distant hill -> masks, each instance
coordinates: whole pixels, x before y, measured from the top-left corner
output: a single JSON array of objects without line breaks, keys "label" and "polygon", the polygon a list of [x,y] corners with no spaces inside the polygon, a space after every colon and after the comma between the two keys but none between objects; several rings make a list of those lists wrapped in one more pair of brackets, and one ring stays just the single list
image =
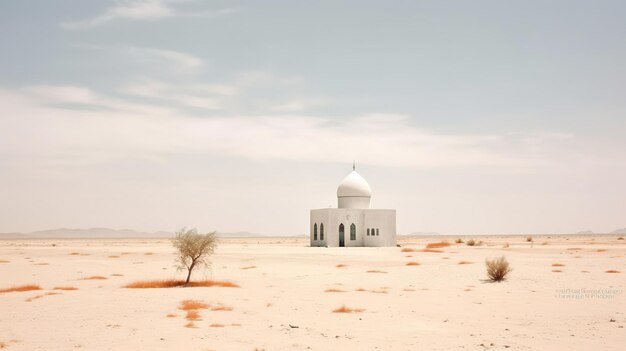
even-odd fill
[{"label": "distant hill", "polygon": [[623,229],[618,229],[611,232],[611,234],[626,234],[626,228],[621,228]]},{"label": "distant hill", "polygon": [[[174,233],[165,231],[149,232],[142,232],[129,229],[124,229],[118,230],[106,228],[73,229],[65,228],[38,231],[27,233],[0,233],[0,239],[53,239],[92,238],[169,238],[174,236]],[[247,232],[241,232],[227,233],[217,232],[218,237],[258,237],[263,235]]]},{"label": "distant hill", "polygon": [[580,231],[575,234],[594,234],[594,232],[590,230],[586,230],[584,231]]},{"label": "distant hill", "polygon": [[413,232],[409,234],[406,234],[406,236],[428,236],[441,235],[440,233],[436,232]]}]

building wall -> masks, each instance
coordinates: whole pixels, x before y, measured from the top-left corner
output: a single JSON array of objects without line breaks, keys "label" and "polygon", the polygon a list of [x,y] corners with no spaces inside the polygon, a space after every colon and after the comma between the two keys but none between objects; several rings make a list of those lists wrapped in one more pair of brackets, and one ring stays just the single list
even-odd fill
[{"label": "building wall", "polygon": [[[361,246],[396,246],[396,214],[395,210],[329,208],[325,209],[311,210],[310,215],[310,240],[311,246],[318,246],[339,247],[339,226],[343,223],[345,229],[344,242],[346,247]],[[350,240],[350,228],[351,224],[355,224],[356,228],[356,235],[355,240]],[[378,230],[379,235],[367,235],[367,228]],[[320,229],[322,222],[324,225],[324,241],[320,237]],[[314,237],[314,227],[317,223],[318,231],[318,236],[316,241]]]}]

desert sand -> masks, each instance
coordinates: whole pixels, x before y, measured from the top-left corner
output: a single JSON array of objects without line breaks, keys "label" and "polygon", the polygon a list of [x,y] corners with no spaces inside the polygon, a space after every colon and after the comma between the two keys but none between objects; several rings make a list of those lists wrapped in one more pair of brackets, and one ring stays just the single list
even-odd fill
[{"label": "desert sand", "polygon": [[[378,248],[310,248],[307,238],[239,238],[222,239],[213,257],[211,269],[194,272],[193,280],[211,279],[236,283],[239,287],[216,287],[128,289],[124,285],[138,280],[184,278],[184,272],[177,272],[174,266],[174,251],[168,239],[0,240],[0,290],[27,284],[39,285],[42,290],[0,293],[0,347],[9,350],[172,350],[527,350],[623,350],[626,344],[626,242],[617,235],[534,236],[531,243],[523,236],[485,236],[473,238],[484,242],[479,247],[455,243],[456,237],[406,237],[398,239],[400,247]],[[513,269],[506,281],[499,283],[485,282],[485,259],[505,255]],[[209,306],[195,310],[191,327],[186,311],[180,309],[183,300],[195,300]],[[426,244],[446,240],[452,245],[429,252],[422,251]],[[352,314],[332,312],[343,306],[353,310]]]}]

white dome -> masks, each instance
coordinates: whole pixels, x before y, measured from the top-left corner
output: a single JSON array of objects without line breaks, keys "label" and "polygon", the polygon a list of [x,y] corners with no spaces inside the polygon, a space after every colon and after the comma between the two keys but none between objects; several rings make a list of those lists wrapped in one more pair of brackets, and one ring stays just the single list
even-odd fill
[{"label": "white dome", "polygon": [[353,170],[344,178],[338,187],[337,192],[337,197],[371,197],[371,190],[370,186],[367,181],[354,170]]}]

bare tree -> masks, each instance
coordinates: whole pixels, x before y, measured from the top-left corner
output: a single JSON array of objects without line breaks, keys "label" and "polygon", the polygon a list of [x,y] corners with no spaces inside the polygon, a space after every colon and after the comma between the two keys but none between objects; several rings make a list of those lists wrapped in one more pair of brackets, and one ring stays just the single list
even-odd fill
[{"label": "bare tree", "polygon": [[214,252],[217,242],[215,232],[211,232],[206,234],[199,234],[195,228],[188,230],[184,228],[177,232],[175,238],[171,240],[173,245],[177,250],[178,256],[176,260],[178,269],[182,270],[186,269],[188,272],[185,284],[189,283],[193,269],[199,266],[210,266],[209,256]]}]

